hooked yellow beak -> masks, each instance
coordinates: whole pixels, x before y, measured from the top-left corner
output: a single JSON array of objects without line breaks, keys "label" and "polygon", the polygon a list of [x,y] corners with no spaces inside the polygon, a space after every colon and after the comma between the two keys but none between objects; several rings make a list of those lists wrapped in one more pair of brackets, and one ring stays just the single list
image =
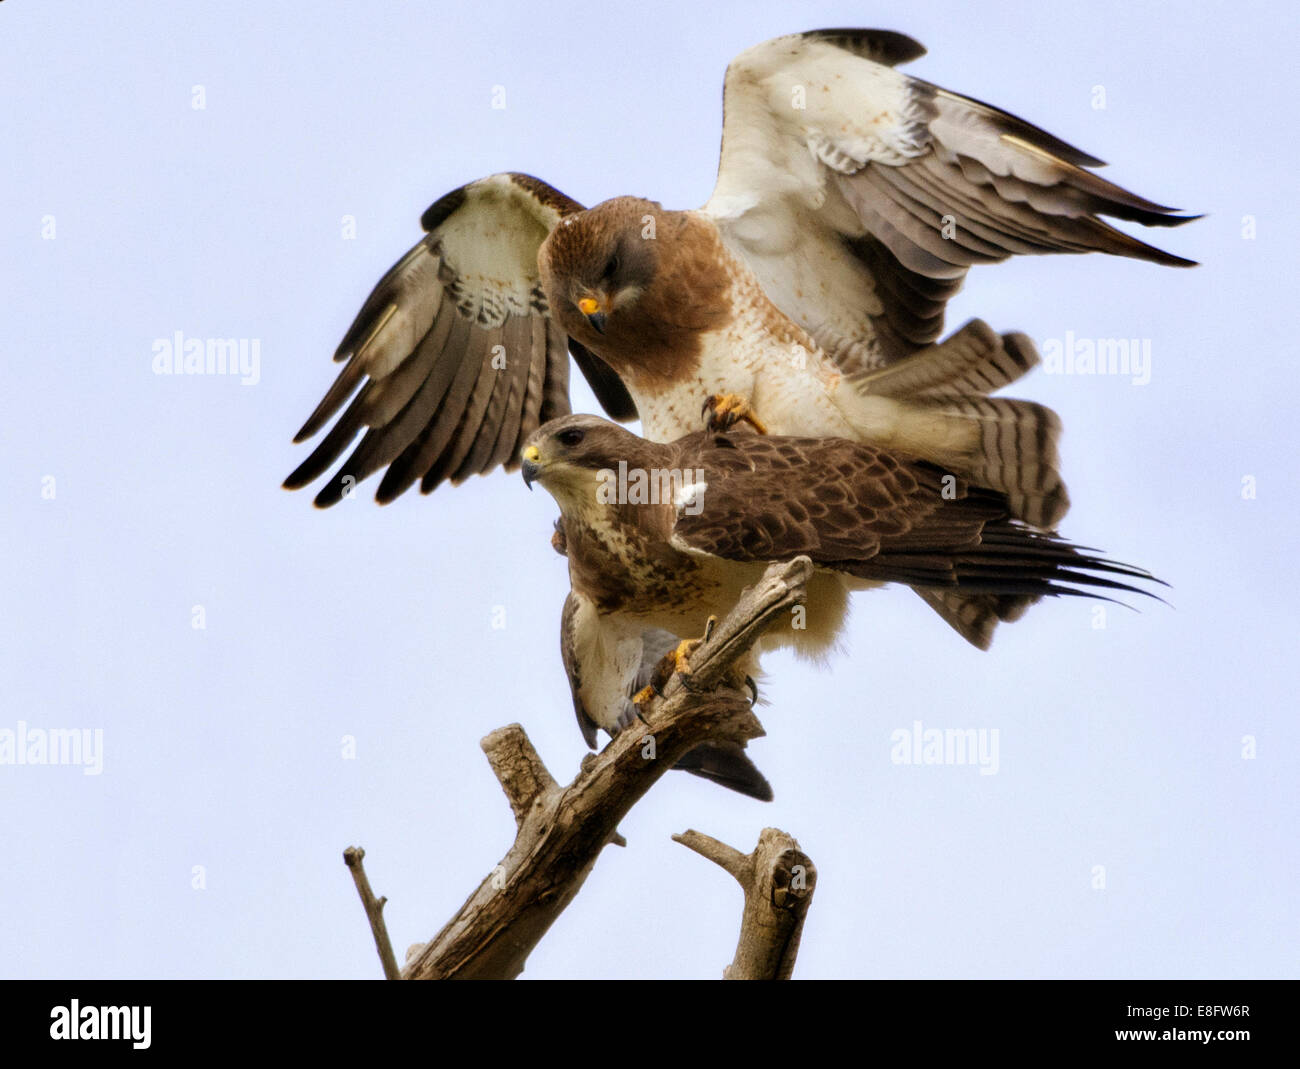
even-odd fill
[{"label": "hooked yellow beak", "polygon": [[577,303],[577,307],[597,333],[603,334],[607,315],[601,309],[601,303],[593,297],[588,296],[580,299]]},{"label": "hooked yellow beak", "polygon": [[522,462],[522,473],[525,483],[530,490],[539,472],[541,456],[540,452],[536,445],[529,445],[523,449],[521,454]]}]

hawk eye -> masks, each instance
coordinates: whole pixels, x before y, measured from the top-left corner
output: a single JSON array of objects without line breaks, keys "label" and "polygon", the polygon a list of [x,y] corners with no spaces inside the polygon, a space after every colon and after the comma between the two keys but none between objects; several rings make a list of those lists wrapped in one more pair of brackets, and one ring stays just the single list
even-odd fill
[{"label": "hawk eye", "polygon": [[571,448],[581,443],[584,437],[584,432],[579,429],[567,429],[558,433],[556,437],[560,444],[567,448]]}]

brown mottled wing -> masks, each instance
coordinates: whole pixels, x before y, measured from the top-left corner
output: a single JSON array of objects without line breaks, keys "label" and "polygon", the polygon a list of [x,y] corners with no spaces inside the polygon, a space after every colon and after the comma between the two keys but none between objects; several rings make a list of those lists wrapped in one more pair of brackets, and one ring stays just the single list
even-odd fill
[{"label": "brown mottled wing", "polygon": [[[774,561],[806,555],[819,565],[858,572],[872,562],[870,578],[907,580],[947,570],[941,554],[929,562],[924,554],[931,549],[945,551],[977,544],[982,524],[1006,513],[995,494],[983,503],[957,508],[942,495],[942,469],[844,439],[815,439],[756,435],[708,436],[696,434],[678,444],[682,469],[703,469],[705,487],[698,516],[679,511],[672,538],[688,549],[736,561]],[[896,559],[903,551],[908,555],[905,567]]]},{"label": "brown mottled wing", "polygon": [[1108,182],[1091,171],[1102,162],[1007,112],[896,71],[894,65],[923,55],[924,48],[907,38],[872,30],[832,30],[785,36],[751,48],[729,65],[724,90],[724,129],[717,185],[705,208],[781,310],[804,326],[847,373],[863,371],[891,362],[936,340],[943,330],[943,311],[971,266],[1023,254],[1099,251],[1184,267],[1192,262],[1150,246],[1101,220],[1107,216],[1148,226],[1173,227],[1191,219]]},{"label": "brown mottled wing", "polygon": [[[1015,595],[1033,599],[1048,594],[1079,594],[1069,583],[1114,590],[1136,590],[1105,575],[1150,579],[1147,572],[1100,558],[1009,519],[1006,496],[969,485],[933,465],[852,441],[751,435],[709,436],[697,434],[676,444],[675,465],[704,471],[699,515],[679,510],[671,539],[678,548],[736,561],[763,562],[808,555],[817,565],[865,579],[978,595]],[[999,604],[1008,620],[1028,602]]]},{"label": "brown mottled wing", "polygon": [[[543,422],[569,412],[567,336],[550,317],[537,266],[537,250],[560,218],[583,207],[540,180],[522,174],[500,174],[474,182],[442,197],[421,218],[427,235],[385,275],[369,296],[334,355],[345,367],[295,438],[297,443],[317,433],[348,404],[313,452],[285,482],[286,488],[299,489],[325,473],[364,430],[359,443],[315,498],[318,506],[332,506],[368,475],[387,467],[376,498],[386,504],[418,481],[426,494],[446,479],[456,484],[473,474],[517,466],[522,441]],[[580,362],[599,398],[617,419],[636,415],[628,394],[613,374],[584,352]]]}]

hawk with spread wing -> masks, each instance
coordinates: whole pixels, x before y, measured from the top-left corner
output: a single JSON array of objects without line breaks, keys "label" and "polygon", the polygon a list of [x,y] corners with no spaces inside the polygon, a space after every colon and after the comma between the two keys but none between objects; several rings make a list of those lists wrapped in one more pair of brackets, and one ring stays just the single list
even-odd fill
[{"label": "hawk with spread wing", "polygon": [[385,468],[376,497],[386,503],[419,481],[422,491],[515,463],[520,445],[545,421],[568,413],[568,352],[572,354],[609,416],[621,421],[639,417],[647,438],[668,442],[700,427],[706,401],[723,424],[741,417],[777,434],[840,436],[917,455],[1005,495],[1012,514],[1043,529],[1054,527],[1069,503],[1057,466],[1058,420],[1040,405],[988,396],[1024,374],[1038,359],[1027,337],[998,334],[977,319],[941,342],[945,307],[972,266],[1023,254],[1098,251],[1172,265],[1190,264],[1114,228],[1102,216],[1165,228],[1188,220],[1095,175],[1101,162],[1009,113],[897,71],[925,51],[911,38],[881,30],[820,30],[778,38],[745,51],[727,68],[719,178],[710,200],[697,211],[665,211],[657,203],[624,196],[589,210],[535,177],[504,173],[475,181],[438,199],[421,218],[427,234],[375,287],[334,355],[345,366],[295,439],[311,438],[347,406],[285,486],[301,488],[321,476],[365,433],[315,499],[320,507],[335,503],[358,481]]},{"label": "hawk with spread wing", "polygon": [[[573,414],[545,425],[531,436],[522,453],[524,479],[544,486],[559,503],[571,588],[562,617],[562,649],[578,720],[588,744],[594,746],[598,726],[613,736],[629,723],[655,657],[668,651],[671,668],[684,671],[689,642],[674,647],[671,636],[697,633],[704,619],[733,605],[770,563],[807,555],[817,568],[807,587],[806,615],[781,620],[766,632],[753,653],[737,669],[736,687],[758,672],[757,653],[781,645],[815,658],[830,651],[845,622],[849,592],[894,583],[909,585],[931,604],[943,594],[958,593],[976,619],[954,627],[969,638],[972,626],[986,647],[998,622],[1015,620],[1043,596],[1101,596],[1104,591],[1145,592],[1125,580],[1153,580],[1148,572],[1100,557],[1013,518],[1006,495],[967,483],[927,461],[846,439],[695,432],[667,445],[649,442],[599,417]],[[714,747],[688,756],[687,768],[756,797],[770,797],[770,789],[739,748]]]}]

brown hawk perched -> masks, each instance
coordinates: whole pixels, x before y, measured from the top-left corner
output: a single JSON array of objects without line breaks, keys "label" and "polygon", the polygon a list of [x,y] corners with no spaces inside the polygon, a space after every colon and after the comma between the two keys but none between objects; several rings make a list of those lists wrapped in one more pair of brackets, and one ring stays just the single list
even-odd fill
[{"label": "brown hawk perched", "polygon": [[[697,633],[707,616],[726,611],[771,563],[807,555],[817,569],[807,587],[806,613],[771,626],[739,671],[736,682],[758,675],[758,653],[782,645],[815,659],[829,652],[843,627],[850,592],[896,582],[912,587],[970,642],[987,649],[998,621],[1014,621],[1045,596],[1103,596],[1106,591],[1146,592],[1126,580],[1155,580],[1144,570],[1103,558],[1014,518],[1005,494],[967,483],[928,461],[847,439],[697,432],[668,444],[652,443],[596,416],[571,415],[545,425],[532,435],[522,453],[524,479],[544,486],[560,505],[571,589],[562,617],[562,648],[580,726],[592,746],[597,726],[614,735],[634,716],[632,700],[647,678],[647,664],[673,644],[671,636]],[[743,789],[746,758],[735,752],[721,755],[711,777]]]}]

